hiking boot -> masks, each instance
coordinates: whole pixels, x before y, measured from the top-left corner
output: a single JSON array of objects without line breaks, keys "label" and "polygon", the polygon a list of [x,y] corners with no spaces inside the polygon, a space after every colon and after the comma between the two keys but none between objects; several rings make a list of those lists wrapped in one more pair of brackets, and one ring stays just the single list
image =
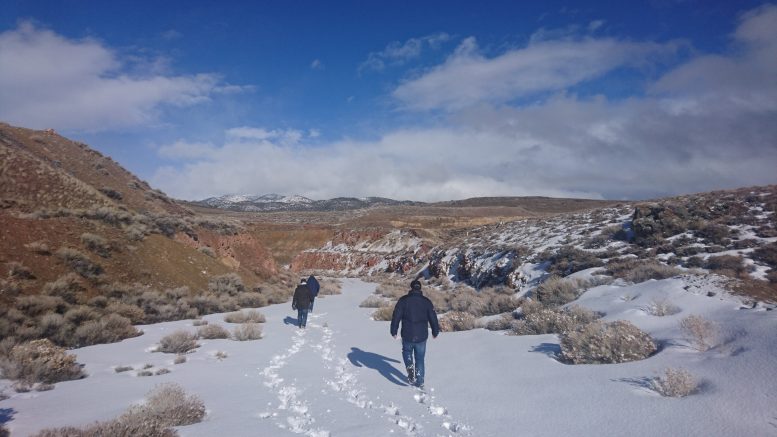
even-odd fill
[{"label": "hiking boot", "polygon": [[412,366],[407,368],[408,376],[408,383],[411,385],[415,385],[416,380],[416,376],[414,366],[413,368]]}]

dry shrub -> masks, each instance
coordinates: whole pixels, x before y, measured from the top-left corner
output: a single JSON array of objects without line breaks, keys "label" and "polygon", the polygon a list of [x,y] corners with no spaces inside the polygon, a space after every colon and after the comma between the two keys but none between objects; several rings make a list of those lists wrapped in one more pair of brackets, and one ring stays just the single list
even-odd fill
[{"label": "dry shrub", "polygon": [[244,341],[257,340],[262,338],[262,331],[261,326],[255,323],[244,323],[235,328],[233,335],[233,339],[239,341]]},{"label": "dry shrub", "polygon": [[682,273],[680,270],[674,267],[662,264],[654,260],[641,260],[634,258],[627,258],[610,261],[605,268],[609,274],[616,278],[621,278],[629,282],[638,283],[653,279],[659,280],[676,276]]},{"label": "dry shrub", "polygon": [[538,300],[543,304],[549,306],[559,306],[576,300],[585,290],[585,282],[577,279],[563,278],[556,276],[552,276],[536,287],[535,293]]},{"label": "dry shrub", "polygon": [[268,300],[266,296],[260,293],[256,292],[246,292],[240,293],[237,297],[237,302],[240,307],[245,307],[254,308],[267,306]]},{"label": "dry shrub", "polygon": [[746,269],[744,265],[744,260],[741,256],[727,255],[721,255],[719,256],[712,256],[707,259],[704,264],[704,268],[705,268],[717,273],[732,277],[743,277],[746,273]]},{"label": "dry shrub", "polygon": [[76,328],[73,340],[76,346],[80,347],[97,344],[117,342],[127,338],[134,337],[143,334],[132,325],[130,320],[117,314],[110,314],[97,320],[89,321]]},{"label": "dry shrub", "polygon": [[323,279],[319,281],[321,287],[319,291],[319,295],[338,295],[342,293],[342,281],[335,279]]},{"label": "dry shrub", "polygon": [[200,346],[196,341],[197,336],[188,332],[183,330],[179,330],[166,336],[161,339],[157,351],[167,353],[184,354]]},{"label": "dry shrub", "polygon": [[62,348],[56,346],[49,339],[40,339],[13,346],[8,354],[0,358],[0,372],[3,378],[20,381],[27,384],[42,383],[50,384],[62,381],[77,379],[84,377],[81,366],[77,364],[75,355],[70,355]]},{"label": "dry shrub", "polygon": [[85,255],[79,251],[71,248],[63,247],[56,252],[56,255],[66,263],[73,271],[86,278],[90,279],[94,279],[100,276],[103,272],[102,267],[92,261]]},{"label": "dry shrub", "polygon": [[17,309],[26,315],[31,317],[35,317],[52,312],[61,313],[65,312],[68,307],[67,303],[61,297],[42,295],[31,295],[17,298],[15,305]]},{"label": "dry shrub", "polygon": [[654,340],[646,333],[627,321],[620,320],[609,323],[595,321],[569,332],[560,335],[561,343],[561,359],[572,364],[600,364],[629,362],[647,358],[657,350]]},{"label": "dry shrub", "polygon": [[108,241],[104,238],[98,235],[90,233],[83,233],[80,237],[82,244],[89,250],[97,254],[102,257],[106,258],[111,255],[111,246]]},{"label": "dry shrub", "polygon": [[150,228],[146,225],[142,223],[134,223],[130,225],[125,227],[124,230],[127,238],[133,241],[142,241],[145,237],[151,233]]},{"label": "dry shrub", "polygon": [[30,269],[19,262],[12,261],[7,263],[8,275],[9,279],[24,280],[28,280],[35,279],[35,276]]},{"label": "dry shrub", "polygon": [[512,323],[513,333],[517,335],[531,335],[548,334],[552,333],[559,334],[567,333],[602,317],[599,313],[577,306],[573,306],[564,309],[547,307],[537,302],[530,301],[522,304],[522,319]]},{"label": "dry shrub", "polygon": [[136,305],[119,302],[111,302],[105,309],[105,313],[111,314],[111,313],[119,315],[128,319],[135,324],[145,323],[146,319],[146,315],[144,311]]},{"label": "dry shrub", "polygon": [[646,312],[651,315],[660,317],[672,315],[679,313],[681,309],[675,305],[671,303],[668,298],[655,298],[647,305]]},{"label": "dry shrub", "polygon": [[517,322],[512,314],[506,314],[491,320],[485,325],[485,329],[492,331],[498,331],[509,330],[513,329],[516,322]]},{"label": "dry shrub", "polygon": [[198,334],[199,338],[206,339],[224,339],[229,338],[229,333],[226,329],[221,326],[217,324],[211,324],[202,327],[198,330]]},{"label": "dry shrub", "polygon": [[15,281],[9,281],[0,278],[0,296],[9,297],[14,297],[21,293],[22,288],[19,283]]},{"label": "dry shrub", "polygon": [[453,311],[447,313],[440,318],[439,322],[440,330],[444,332],[449,332],[471,330],[475,328],[476,318],[470,313],[458,311]]},{"label": "dry shrub", "polygon": [[261,313],[255,310],[250,310],[248,311],[243,311],[227,314],[224,318],[225,321],[229,323],[264,323],[266,320],[265,316]]},{"label": "dry shrub", "polygon": [[60,277],[56,281],[47,283],[43,287],[43,293],[50,296],[56,296],[60,297],[68,303],[73,304],[77,302],[77,295],[85,290],[78,277],[75,273],[69,273]]},{"label": "dry shrub", "polygon": [[65,320],[72,324],[77,326],[89,321],[95,320],[99,318],[100,314],[92,308],[88,306],[79,306],[73,307],[67,311],[64,315]]},{"label": "dry shrub", "polygon": [[403,296],[408,293],[409,289],[409,284],[400,283],[396,282],[385,282],[380,284],[376,288],[375,293],[387,298],[395,300]]},{"label": "dry shrub", "polygon": [[41,430],[35,437],[174,437],[179,434],[171,427],[188,425],[199,422],[205,417],[205,407],[201,399],[193,395],[187,395],[181,386],[177,384],[172,383],[158,386],[148,395],[145,403],[131,407],[123,414],[117,418],[109,421],[95,423],[84,428],[66,427]]},{"label": "dry shrub", "polygon": [[[603,266],[603,262],[593,253],[578,249],[571,246],[563,246],[549,256],[550,265],[548,269],[549,273],[561,276],[566,276],[573,273],[590,268]],[[543,256],[547,256],[545,253]]]},{"label": "dry shrub", "polygon": [[26,244],[25,243],[25,247],[34,253],[40,255],[50,255],[51,251],[48,245],[44,242],[37,241]]},{"label": "dry shrub", "polygon": [[212,258],[216,258],[217,256],[214,250],[210,247],[206,246],[203,246],[196,249],[200,252]]},{"label": "dry shrub", "polygon": [[388,306],[386,307],[382,307],[378,309],[372,313],[372,319],[376,321],[391,321],[393,313],[393,307]]},{"label": "dry shrub", "polygon": [[374,295],[370,295],[363,301],[359,305],[359,307],[366,308],[380,308],[390,303],[387,300],[379,296]]},{"label": "dry shrub", "polygon": [[651,380],[651,385],[654,390],[663,396],[670,397],[685,397],[692,394],[698,390],[700,384],[697,378],[692,375],[689,371],[681,368],[667,368],[663,376],[656,377]]},{"label": "dry shrub", "polygon": [[695,315],[690,315],[681,320],[680,325],[681,328],[688,338],[693,347],[700,351],[706,351],[713,347],[717,344],[719,332],[719,328],[716,322],[708,320],[701,316]]},{"label": "dry shrub", "polygon": [[244,285],[240,276],[236,272],[218,276],[211,279],[208,284],[208,291],[217,295],[224,295],[235,296],[246,291],[245,285]]},{"label": "dry shrub", "polygon": [[170,370],[165,368],[160,368],[162,369],[158,369],[155,373],[154,371],[154,375],[158,376],[170,373]]},{"label": "dry shrub", "polygon": [[485,306],[484,302],[477,292],[471,289],[462,289],[454,291],[448,302],[448,306],[452,311],[461,312],[466,312],[472,315],[480,316],[484,314]]},{"label": "dry shrub", "polygon": [[773,268],[773,269],[777,269],[777,242],[773,242],[766,245],[760,247],[754,250],[751,255],[754,260],[759,261]]},{"label": "dry shrub", "polygon": [[174,364],[182,364],[186,362],[187,360],[186,356],[184,355],[177,355],[175,359],[174,360]]},{"label": "dry shrub", "polygon": [[114,368],[115,373],[121,373],[129,371],[134,370],[132,366],[116,366],[118,367]]},{"label": "dry shrub", "polygon": [[209,324],[210,323],[206,320],[202,319],[197,319],[192,322],[192,325],[196,327],[200,326],[204,326]]}]

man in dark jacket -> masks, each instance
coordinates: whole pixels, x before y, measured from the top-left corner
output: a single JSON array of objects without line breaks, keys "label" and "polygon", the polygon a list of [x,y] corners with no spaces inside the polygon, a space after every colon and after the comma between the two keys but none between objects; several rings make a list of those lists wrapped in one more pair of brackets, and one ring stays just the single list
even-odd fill
[{"label": "man in dark jacket", "polygon": [[401,321],[402,353],[407,370],[409,383],[423,389],[425,370],[424,361],[426,346],[426,342],[428,338],[428,327],[431,327],[433,339],[437,337],[440,331],[437,316],[431,301],[422,294],[420,280],[411,281],[411,289],[408,294],[400,298],[394,308],[390,330],[392,336],[396,339],[398,328]]},{"label": "man in dark jacket", "polygon": [[307,280],[303,278],[295,290],[292,302],[292,308],[298,310],[298,324],[299,328],[305,328],[309,309],[311,306],[312,298],[310,290],[307,284]]}]

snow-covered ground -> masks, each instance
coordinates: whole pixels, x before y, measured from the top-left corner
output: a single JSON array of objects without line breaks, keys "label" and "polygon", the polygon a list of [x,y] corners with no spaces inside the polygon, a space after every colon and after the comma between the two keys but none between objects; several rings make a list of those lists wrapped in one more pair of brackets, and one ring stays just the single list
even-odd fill
[{"label": "snow-covered ground", "polygon": [[[405,386],[399,341],[390,337],[387,323],[369,320],[372,310],[357,307],[376,287],[354,279],[344,281],[343,294],[318,300],[305,332],[293,326],[296,316],[287,303],[260,309],[267,317],[263,340],[254,341],[207,340],[181,364],[173,364],[174,355],[150,352],[161,337],[180,328],[196,331],[190,320],[143,326],[144,335],[115,344],[95,346],[74,350],[89,375],[86,379],[61,383],[48,392],[14,393],[5,389],[10,398],[0,402],[0,409],[13,436],[25,436],[47,427],[86,424],[115,417],[161,382],[177,382],[204,401],[209,412],[202,423],[179,428],[182,436],[254,436],[258,435],[361,436],[413,435],[417,436],[602,435],[764,436],[777,434],[777,312],[760,307],[744,310],[739,302],[699,277],[690,276],[632,285],[606,285],[588,290],[576,303],[606,313],[606,320],[628,319],[660,341],[661,352],[643,361],[611,365],[564,365],[554,359],[559,344],[556,335],[514,336],[482,330],[442,334],[427,344],[427,392]],[[661,397],[646,386],[649,379],[668,367],[684,367],[703,380],[700,392],[682,399]],[[688,347],[678,322],[690,313],[702,315],[722,325],[721,345],[704,353]],[[664,318],[650,315],[644,310],[654,299],[667,298],[682,311]],[[146,364],[171,370],[168,374],[144,377],[135,376]],[[222,315],[210,315],[204,319],[227,326]],[[137,370],[115,373],[116,366],[132,366]],[[217,359],[218,350],[228,355]]]}]

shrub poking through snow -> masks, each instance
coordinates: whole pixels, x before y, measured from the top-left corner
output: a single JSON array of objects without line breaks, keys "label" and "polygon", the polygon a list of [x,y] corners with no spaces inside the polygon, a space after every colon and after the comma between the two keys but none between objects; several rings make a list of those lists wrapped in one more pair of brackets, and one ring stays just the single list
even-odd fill
[{"label": "shrub poking through snow", "polygon": [[225,359],[229,356],[228,355],[226,352],[222,351],[217,351],[214,355],[214,357],[218,359],[220,361]]},{"label": "shrub poking through snow", "polygon": [[379,308],[385,306],[387,303],[386,299],[380,297],[376,295],[370,295],[363,301],[359,305],[360,307],[365,308]]},{"label": "shrub poking through snow", "polygon": [[132,366],[116,366],[118,367],[114,368],[115,373],[121,373],[129,371],[134,370]]},{"label": "shrub poking through snow", "polygon": [[338,295],[342,293],[342,281],[335,279],[324,279],[320,281],[321,288],[318,295]]},{"label": "shrub poking through snow", "polygon": [[717,342],[719,328],[715,322],[708,320],[701,316],[695,315],[691,315],[681,320],[680,326],[694,348],[700,351],[706,351],[715,346]]},{"label": "shrub poking through snow", "polygon": [[469,313],[458,311],[452,311],[442,316],[439,321],[440,330],[444,332],[449,332],[470,330],[475,328],[475,317]]},{"label": "shrub poking through snow", "polygon": [[262,330],[259,324],[253,323],[244,323],[239,326],[234,330],[233,335],[233,339],[239,341],[246,341],[257,340],[262,338]]},{"label": "shrub poking through snow", "polygon": [[699,386],[699,382],[697,378],[692,375],[689,371],[681,368],[667,368],[662,376],[655,377],[651,381],[651,386],[655,391],[663,396],[670,397],[685,397],[692,394],[698,390]]},{"label": "shrub poking through snow", "polygon": [[187,360],[186,356],[184,355],[177,355],[175,359],[174,360],[174,364],[182,364],[186,362]]},{"label": "shrub poking through snow", "polygon": [[198,319],[192,322],[192,325],[195,326],[195,327],[208,325],[208,320]]},{"label": "shrub poking through snow", "polygon": [[224,319],[227,323],[264,323],[266,320],[265,316],[261,313],[255,310],[248,311],[244,311],[227,314]]},{"label": "shrub poking through snow", "polygon": [[660,317],[672,315],[679,313],[681,309],[675,305],[671,303],[668,298],[655,298],[647,305],[646,312],[651,315]]},{"label": "shrub poking through snow", "polygon": [[77,346],[83,346],[106,343],[110,343],[137,336],[143,334],[132,325],[130,320],[117,314],[110,314],[97,320],[87,322],[76,328],[73,340]]},{"label": "shrub poking through snow", "polygon": [[229,333],[226,329],[221,326],[217,324],[211,324],[202,327],[198,330],[198,334],[199,338],[206,339],[224,339],[229,338]]},{"label": "shrub poking through snow", "polygon": [[20,381],[27,384],[42,383],[50,384],[62,381],[77,379],[84,377],[81,367],[77,364],[75,355],[68,355],[64,349],[56,346],[47,339],[41,339],[13,346],[8,354],[0,359],[0,372],[3,378]]},{"label": "shrub poking through snow", "polygon": [[513,333],[517,335],[534,335],[555,333],[560,334],[566,333],[602,317],[600,314],[578,306],[573,306],[563,309],[546,307],[537,302],[529,301],[522,306],[522,319],[518,320],[513,323]]},{"label": "shrub poking through snow", "polygon": [[665,279],[679,275],[682,272],[677,268],[660,263],[654,260],[641,260],[633,258],[621,259],[610,261],[606,267],[607,272],[616,278],[621,278],[629,282],[636,283],[640,283],[652,279]]},{"label": "shrub poking through snow", "polygon": [[575,279],[567,279],[556,276],[552,276],[537,287],[536,292],[537,299],[545,305],[552,306],[559,306],[576,300],[585,290],[583,282]]},{"label": "shrub poking through snow", "polygon": [[504,314],[497,318],[488,321],[485,326],[485,329],[492,331],[501,331],[513,329],[515,324],[517,323],[516,319],[514,318],[512,314]]},{"label": "shrub poking through snow", "polygon": [[171,427],[188,425],[200,422],[205,417],[205,407],[203,401],[196,396],[187,394],[179,384],[169,383],[158,386],[148,394],[145,403],[131,407],[124,414],[110,421],[95,423],[84,428],[66,427],[41,430],[35,437],[86,437],[105,436],[128,437],[132,436],[155,437],[174,437],[179,434]]},{"label": "shrub poking through snow", "polygon": [[196,341],[197,336],[186,331],[179,330],[162,338],[157,350],[160,352],[181,354],[186,353],[200,346]]},{"label": "shrub poking through snow", "polygon": [[549,260],[551,264],[548,270],[551,273],[561,276],[566,276],[573,273],[590,268],[603,266],[603,262],[593,253],[578,249],[571,246],[563,246],[550,256]]},{"label": "shrub poking through snow", "polygon": [[267,306],[268,302],[268,298],[264,295],[260,293],[256,292],[246,292],[240,293],[237,297],[237,302],[240,307],[262,307]]},{"label": "shrub poking through snow", "polygon": [[611,323],[595,321],[567,333],[561,335],[561,360],[574,364],[596,364],[619,363],[641,360],[647,358],[657,350],[657,346],[651,337],[628,321],[619,320]]},{"label": "shrub poking through snow", "polygon": [[372,313],[372,319],[376,321],[389,321],[392,319],[393,311],[393,307],[388,306],[386,307],[382,307],[378,309]]}]

